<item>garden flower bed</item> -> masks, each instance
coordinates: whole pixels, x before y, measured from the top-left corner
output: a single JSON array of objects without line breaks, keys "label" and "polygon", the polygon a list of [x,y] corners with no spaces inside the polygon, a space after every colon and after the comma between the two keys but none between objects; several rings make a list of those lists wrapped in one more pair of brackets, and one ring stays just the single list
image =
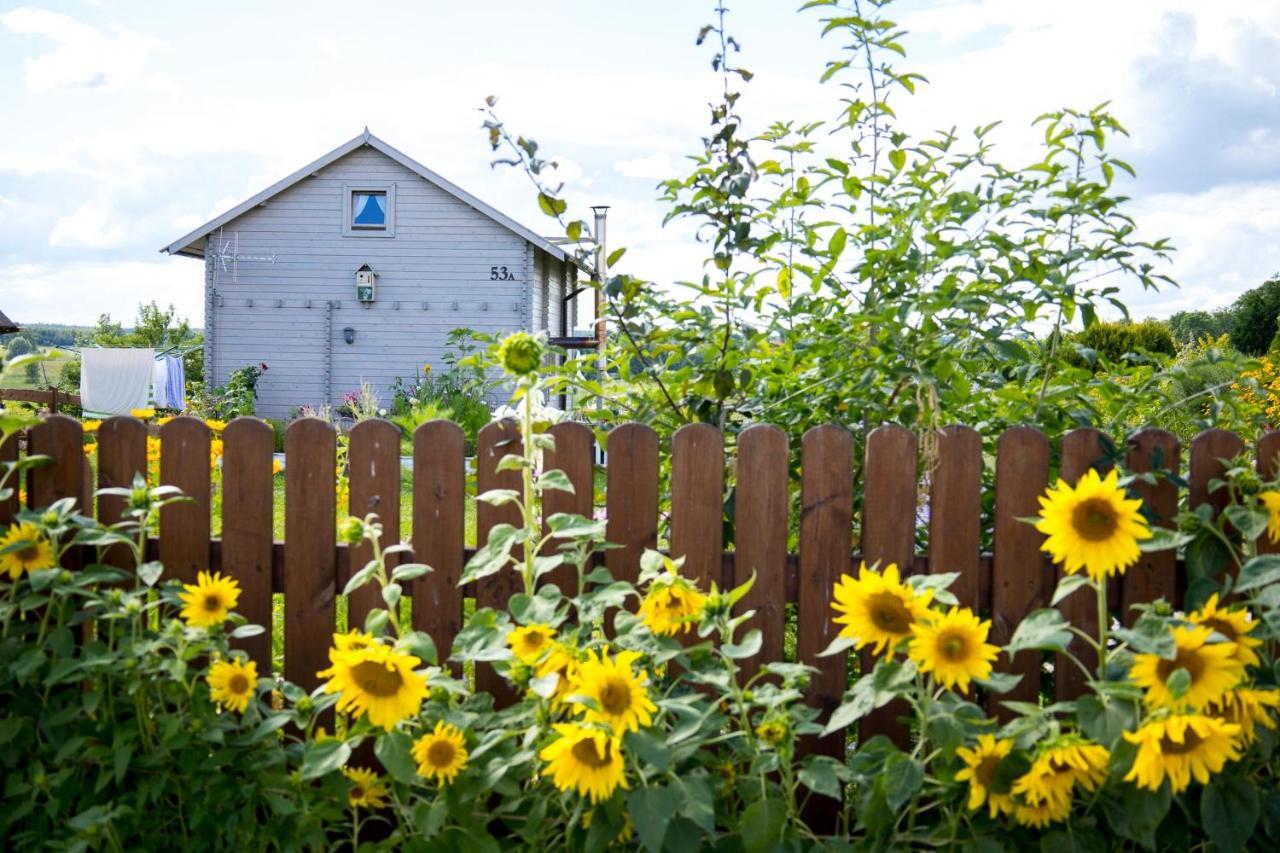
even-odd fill
[{"label": "garden flower bed", "polygon": [[[1092,471],[1043,492],[1040,517],[1019,523],[1064,570],[1051,605],[1079,596],[1098,617],[1081,628],[1055,607],[1032,611],[995,643],[998,627],[955,597],[960,575],[907,573],[891,562],[831,568],[819,596],[828,645],[790,660],[767,657],[757,602],[767,576],[754,571],[732,587],[695,577],[686,558],[642,549],[633,581],[608,569],[607,520],[546,509],[573,490],[565,472],[542,463],[557,449],[525,408],[519,453],[494,454],[480,475],[504,482],[481,493],[486,535],[455,582],[476,593],[478,606],[443,649],[445,633],[420,630],[421,597],[436,573],[404,545],[387,543],[376,513],[337,525],[339,544],[368,556],[348,573],[342,594],[369,601],[362,620],[304,637],[324,650],[287,649],[284,680],[241,649],[264,632],[238,614],[251,589],[231,570],[201,571],[180,582],[149,555],[148,529],[168,512],[188,506],[174,488],[136,483],[99,492],[119,504],[121,521],[109,526],[77,514],[74,497],[18,513],[0,546],[4,591],[0,689],[10,713],[0,730],[12,808],[0,820],[12,846],[335,846],[347,841],[398,848],[473,849],[475,845],[645,849],[952,846],[1179,847],[1196,835],[1233,850],[1276,837],[1273,745],[1280,697],[1275,678],[1280,560],[1262,553],[1280,530],[1279,489],[1242,465],[1222,469],[1223,512],[1185,513],[1175,530],[1151,526],[1135,474]],[[1150,569],[1143,561],[1181,547],[1187,550],[1185,602],[1139,602],[1131,615],[1113,611],[1108,586]],[[1044,700],[1038,682],[1045,653],[1080,676],[1081,691],[1070,701]],[[45,495],[57,470],[25,458],[14,464]],[[535,390],[540,380],[524,356],[512,360],[522,390]],[[845,680],[846,652],[863,652],[860,674]],[[1207,559],[1228,556],[1234,572],[1215,576]],[[831,698],[822,692],[834,672],[842,681]],[[35,432],[36,450],[56,424]]]}]

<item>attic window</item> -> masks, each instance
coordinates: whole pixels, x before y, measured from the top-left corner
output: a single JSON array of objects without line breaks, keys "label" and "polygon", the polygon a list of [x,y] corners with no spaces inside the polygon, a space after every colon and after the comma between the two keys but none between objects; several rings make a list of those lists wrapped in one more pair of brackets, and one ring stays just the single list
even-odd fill
[{"label": "attic window", "polygon": [[373,192],[355,191],[352,197],[352,228],[370,228],[385,229],[387,216],[387,200],[385,192]]},{"label": "attic window", "polygon": [[395,219],[395,184],[377,184],[373,185],[344,185],[343,235],[353,237],[394,237]]}]

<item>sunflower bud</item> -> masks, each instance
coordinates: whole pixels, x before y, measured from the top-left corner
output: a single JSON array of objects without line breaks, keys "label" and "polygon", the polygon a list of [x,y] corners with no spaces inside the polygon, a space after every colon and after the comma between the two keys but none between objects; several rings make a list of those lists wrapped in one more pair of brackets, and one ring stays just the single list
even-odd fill
[{"label": "sunflower bud", "polygon": [[541,366],[544,356],[545,348],[541,338],[525,332],[517,332],[505,337],[498,350],[498,359],[505,370],[513,375],[522,376],[535,372]]},{"label": "sunflower bud", "polygon": [[338,541],[351,545],[359,544],[364,537],[364,527],[363,522],[359,519],[352,516],[346,518],[339,524],[338,533]]}]

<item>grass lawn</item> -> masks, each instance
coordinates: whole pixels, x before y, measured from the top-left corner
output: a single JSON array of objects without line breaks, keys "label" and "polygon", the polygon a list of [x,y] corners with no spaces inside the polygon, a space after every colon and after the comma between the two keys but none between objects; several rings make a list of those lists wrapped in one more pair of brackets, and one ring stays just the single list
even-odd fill
[{"label": "grass lawn", "polygon": [[0,388],[13,389],[44,389],[51,385],[57,385],[65,367],[72,359],[67,359],[40,362],[36,364],[37,377],[35,382],[30,381],[26,369],[19,369],[0,377]]}]

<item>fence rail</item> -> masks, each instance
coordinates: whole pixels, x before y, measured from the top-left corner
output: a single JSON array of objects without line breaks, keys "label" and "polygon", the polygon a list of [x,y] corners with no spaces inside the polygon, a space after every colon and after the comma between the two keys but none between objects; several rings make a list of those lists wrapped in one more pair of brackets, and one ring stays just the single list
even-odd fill
[{"label": "fence rail", "polygon": [[[671,443],[670,547],[685,556],[688,575],[729,586],[756,574],[756,585],[741,606],[755,610],[754,625],[763,632],[762,658],[782,658],[789,603],[795,605],[796,657],[818,668],[808,700],[830,712],[848,686],[845,654],[819,657],[836,633],[829,602],[833,582],[865,561],[896,562],[910,573],[960,572],[953,590],[962,603],[991,616],[993,643],[1004,644],[1025,614],[1049,604],[1057,571],[1039,550],[1043,537],[1020,518],[1035,514],[1055,458],[1051,439],[1032,427],[1011,428],[996,441],[994,511],[983,515],[983,440],[970,427],[949,427],[939,434],[936,459],[922,484],[917,437],[901,426],[880,426],[866,438],[860,542],[854,545],[854,438],[834,424],[814,428],[801,437],[799,483],[789,477],[790,437],[772,425],[753,425],[739,435],[735,470],[734,548],[726,551],[721,520],[727,466],[722,436],[708,425],[679,429]],[[412,622],[447,651],[462,624],[464,596],[474,597],[478,606],[502,606],[514,590],[511,572],[498,573],[460,590],[458,580],[469,553],[465,537],[465,440],[460,427],[445,421],[426,423],[413,435],[412,510],[407,528],[401,529],[399,430],[383,420],[359,423],[349,434],[349,507],[335,505],[336,432],[321,419],[300,419],[286,430],[284,541],[273,541],[272,429],[259,419],[237,418],[223,431],[221,538],[211,537],[210,431],[202,421],[182,416],[161,426],[161,482],[178,486],[195,501],[164,507],[153,549],[171,577],[191,581],[199,569],[214,568],[237,577],[243,589],[238,610],[255,623],[271,626],[273,593],[284,593],[284,675],[304,687],[315,687],[335,622],[335,601],[353,566],[363,565],[368,554],[334,542],[338,511],[362,515],[375,505],[383,521],[385,545],[411,540],[414,560],[434,566],[434,572],[411,582]],[[94,488],[128,485],[146,466],[147,426],[132,418],[111,418],[99,426],[96,483],[91,483],[79,421],[55,414],[31,430],[29,452],[50,455],[53,463],[30,471],[26,501],[34,508],[71,495],[92,509]],[[603,560],[616,577],[635,580],[641,551],[658,543],[660,438],[647,426],[627,423],[608,435],[607,538],[622,547],[606,552]],[[1138,471],[1159,467],[1187,477],[1191,505],[1222,503],[1208,485],[1246,445],[1232,433],[1211,429],[1193,439],[1185,469],[1178,438],[1162,430],[1143,430],[1130,438],[1126,464]],[[576,493],[551,493],[546,510],[591,514],[595,451],[592,431],[580,423],[553,426],[556,445],[548,464],[566,471]],[[1184,582],[1172,552],[1150,554],[1113,584],[1114,615],[1129,619],[1131,604],[1162,597],[1178,603]],[[477,441],[477,489],[512,487],[516,472],[495,470],[501,457],[515,450],[518,436],[510,422],[482,429]],[[1079,428],[1062,437],[1056,457],[1061,475],[1070,480],[1105,458],[1098,431]],[[1025,676],[1011,693],[987,699],[992,713],[1001,714],[1000,699],[1036,700],[1045,675],[1039,653],[999,660],[998,669]],[[1160,523],[1169,524],[1179,505],[1178,489],[1163,479],[1158,486],[1138,485]],[[1097,617],[1092,600],[1079,591],[1058,605],[1081,628],[1092,632]],[[891,705],[861,723],[860,738],[879,733],[905,738]],[[494,524],[513,521],[511,507],[477,506],[477,543],[483,544]],[[1071,699],[1084,688],[1071,666],[1055,666],[1052,687],[1058,699]],[[1271,477],[1280,449],[1280,433],[1270,433],[1255,448],[1262,474]],[[242,642],[263,669],[270,665],[270,632]],[[95,514],[106,524],[121,519],[120,498],[98,498]],[[927,550],[917,554],[916,535],[922,489],[928,504]],[[364,590],[350,602],[352,625],[378,600]],[[795,486],[799,486],[798,553],[788,553]],[[837,756],[846,748],[842,735],[833,735],[813,747]],[[490,669],[480,666],[479,687],[504,692]],[[16,497],[0,507],[0,522],[8,522],[17,508]],[[12,459],[17,446],[11,441],[0,453]]]},{"label": "fence rail", "polygon": [[33,403],[51,413],[57,413],[60,406],[81,406],[81,399],[78,395],[60,390],[55,387],[51,386],[43,389],[0,389],[0,402],[10,401],[17,402]]}]

